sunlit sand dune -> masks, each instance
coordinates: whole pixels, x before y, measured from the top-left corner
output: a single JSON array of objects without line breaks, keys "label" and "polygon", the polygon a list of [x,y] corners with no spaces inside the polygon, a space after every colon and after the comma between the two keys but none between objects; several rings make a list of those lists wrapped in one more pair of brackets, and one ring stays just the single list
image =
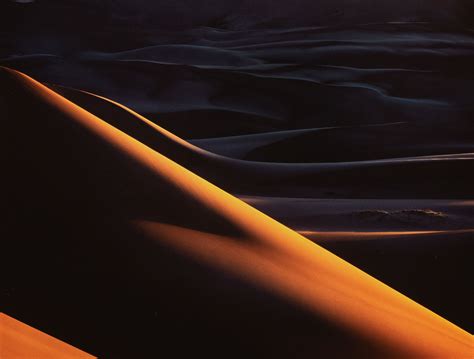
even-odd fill
[{"label": "sunlit sand dune", "polygon": [[0,312],[0,357],[8,359],[25,359],[29,358],[42,359],[60,358],[69,359],[91,359],[95,357],[84,352],[29,326],[18,321]]},{"label": "sunlit sand dune", "polygon": [[65,340],[104,357],[142,357],[183,353],[187,348],[210,356],[229,357],[247,354],[287,357],[416,358],[471,358],[474,350],[473,339],[470,334],[188,170],[129,135],[21,73],[3,69],[0,74],[3,97],[0,113],[5,119],[5,131],[10,141],[5,168],[11,179],[7,201],[9,212],[7,223],[14,234],[5,241],[9,255],[5,264],[14,270],[6,285],[13,289],[6,313],[20,313],[31,322],[47,325],[53,335],[60,332]]}]

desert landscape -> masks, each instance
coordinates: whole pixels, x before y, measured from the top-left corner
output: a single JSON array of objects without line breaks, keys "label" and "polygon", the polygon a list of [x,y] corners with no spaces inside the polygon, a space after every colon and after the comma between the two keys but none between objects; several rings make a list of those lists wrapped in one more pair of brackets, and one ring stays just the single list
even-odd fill
[{"label": "desert landscape", "polygon": [[[15,335],[24,323],[82,350],[79,357],[138,358],[201,356],[211,357],[346,358],[441,358],[466,359],[474,357],[472,263],[474,232],[474,77],[474,9],[468,1],[417,1],[403,6],[392,0],[267,2],[109,1],[37,1],[2,2],[0,33],[0,114],[5,132],[6,213],[1,303],[1,335],[8,338],[0,356],[17,359],[39,334]],[[68,357],[53,350],[73,350],[46,338],[37,358]]]}]

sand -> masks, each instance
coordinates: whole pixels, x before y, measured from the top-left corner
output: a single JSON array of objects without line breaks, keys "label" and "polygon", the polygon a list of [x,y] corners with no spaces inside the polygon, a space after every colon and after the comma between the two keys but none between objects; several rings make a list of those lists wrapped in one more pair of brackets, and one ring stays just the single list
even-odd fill
[{"label": "sand", "polygon": [[0,312],[0,355],[4,358],[10,358],[14,359],[27,358],[43,359],[54,358],[77,359],[91,359],[95,357],[79,350],[44,333],[18,321]]},{"label": "sand", "polygon": [[[200,352],[216,356],[238,333],[238,348],[234,354],[248,352],[287,356],[291,351],[304,357],[316,354],[350,355],[354,357],[437,357],[468,358],[472,352],[472,336],[463,330],[188,170],[127,134],[21,73],[5,69],[1,71],[6,100],[4,108],[10,119],[6,124],[12,143],[7,172],[16,175],[8,199],[11,214],[16,214],[9,223],[17,228],[6,244],[12,259],[7,264],[18,267],[9,281],[18,287],[10,305],[14,312],[27,311],[22,315],[63,334],[63,337],[93,353],[129,353],[135,350],[156,354],[170,352],[179,339],[173,325],[179,325],[181,341],[197,343]],[[35,306],[20,298],[30,292],[40,277],[48,290],[39,292]],[[188,145],[165,133],[175,146],[168,151],[176,157]],[[235,286],[217,285],[223,275],[236,281]],[[218,313],[226,313],[231,333],[222,332],[223,319]],[[236,295],[241,296],[238,313],[229,312],[229,305],[235,305]],[[306,329],[304,337],[293,332],[297,321]],[[96,340],[98,333],[105,331],[115,340]],[[154,312],[155,320],[142,313],[147,307]],[[280,316],[278,328],[267,317]],[[213,345],[203,345],[202,339],[213,337]],[[165,342],[155,343],[166,329]],[[59,319],[68,312],[70,324]],[[72,305],[77,313],[72,316],[68,309]],[[118,329],[114,317],[122,323]],[[19,227],[19,220],[29,225]],[[95,328],[85,328],[94,321]]]},{"label": "sand", "polygon": [[[0,113],[5,135],[2,167],[5,183],[2,272],[7,274],[0,292],[1,310],[18,320],[85,351],[106,358],[190,357],[361,358],[473,358],[473,293],[470,289],[474,230],[473,112],[474,6],[467,0],[425,0],[402,4],[394,0],[296,1],[166,1],[50,1],[21,2],[5,1],[0,4]],[[10,350],[29,349],[18,335]],[[54,348],[70,348],[50,340]]]}]

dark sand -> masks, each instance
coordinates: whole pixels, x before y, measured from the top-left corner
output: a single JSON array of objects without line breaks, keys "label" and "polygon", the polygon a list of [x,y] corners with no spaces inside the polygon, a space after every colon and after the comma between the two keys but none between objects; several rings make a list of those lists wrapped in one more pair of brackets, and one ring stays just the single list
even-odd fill
[{"label": "dark sand", "polygon": [[474,58],[473,6],[465,1],[419,1],[401,6],[399,1],[323,1],[278,2],[270,7],[260,1],[224,2],[211,6],[202,2],[161,2],[156,7],[144,3],[72,1],[1,3],[0,65],[24,72],[35,80],[8,69],[0,70],[0,116],[5,134],[6,220],[2,272],[9,273],[1,288],[1,311],[99,357],[126,358],[174,357],[187,355],[215,357],[350,358],[471,358],[473,354],[473,293],[470,289],[474,230],[474,79],[472,69]]}]

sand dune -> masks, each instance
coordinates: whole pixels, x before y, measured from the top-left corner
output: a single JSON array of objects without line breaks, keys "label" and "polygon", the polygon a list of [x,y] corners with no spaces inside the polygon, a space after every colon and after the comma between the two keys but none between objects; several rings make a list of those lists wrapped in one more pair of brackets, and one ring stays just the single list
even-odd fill
[{"label": "sand dune", "polygon": [[[473,9],[468,2],[461,0],[423,0],[401,5],[395,0],[385,0],[377,7],[372,0],[352,0],[338,1],[322,0],[318,1],[300,0],[290,4],[282,0],[273,2],[249,0],[241,1],[231,0],[217,3],[209,0],[192,1],[188,0],[173,1],[165,0],[151,3],[145,0],[138,0],[132,3],[122,0],[106,0],[98,3],[91,0],[74,0],[66,4],[57,0],[46,3],[32,1],[20,4],[10,1],[3,2],[1,9],[9,15],[12,22],[23,16],[29,24],[54,29],[60,28],[72,31],[72,26],[81,26],[85,23],[89,25],[89,31],[99,29],[101,24],[119,25],[131,27],[139,25],[146,28],[185,28],[201,25],[206,25],[223,29],[242,29],[277,26],[351,24],[382,22],[390,22],[434,21],[450,23],[473,24],[469,17]],[[60,16],[75,16],[68,22]]]},{"label": "sand dune", "polygon": [[[422,130],[426,134],[433,124],[445,130],[452,122],[451,131],[468,130],[473,111],[472,86],[473,36],[469,29],[438,23],[379,23],[375,24],[274,29],[268,27],[258,30],[226,31],[203,27],[177,32],[135,30],[128,34],[119,29],[108,29],[82,40],[65,32],[54,34],[16,34],[5,39],[0,63],[33,75],[42,81],[85,90],[116,100],[184,138],[207,138],[310,128],[369,125],[405,122],[417,129],[415,139]],[[443,152],[442,142],[438,154]]]},{"label": "sand dune", "polygon": [[[306,237],[316,241],[320,245],[369,273],[385,283],[432,309],[454,323],[472,332],[473,328],[472,324],[474,319],[470,309],[473,296],[465,286],[466,281],[470,281],[468,273],[470,265],[469,254],[473,248],[474,233],[472,229],[457,230],[390,232],[320,232],[302,232]],[[456,295],[443,295],[446,293],[456,293]]]},{"label": "sand dune", "polygon": [[[260,134],[196,140],[193,143],[212,152],[236,158],[255,161],[297,163],[302,162],[343,162],[428,155],[473,152],[471,127],[467,121],[451,131],[448,130],[447,121],[439,121],[438,123],[424,124],[397,123],[380,125],[360,126],[355,127],[351,126],[309,129],[304,130],[282,131]],[[330,153],[326,150],[331,147]]]},{"label": "sand dune", "polygon": [[373,231],[380,232],[384,230],[408,232],[412,231],[453,230],[474,228],[473,216],[474,212],[474,202],[469,200],[399,199],[331,199],[263,197],[241,196],[240,198],[251,205],[292,227],[302,230],[341,231]]},{"label": "sand dune", "polygon": [[[243,196],[243,200],[267,214],[301,233],[305,236],[373,275],[391,286],[433,309],[444,317],[470,331],[474,330],[474,318],[469,314],[473,296],[465,284],[470,281],[469,269],[471,261],[469,254],[472,250],[474,234],[472,234],[474,205],[473,201],[451,200],[379,199],[375,200],[361,199],[330,199],[251,197]],[[456,293],[456,295],[443,295],[446,293]]]},{"label": "sand dune", "polygon": [[96,357],[94,357],[33,328],[14,319],[0,312],[0,355],[4,358],[19,359],[24,358],[47,359],[55,358],[74,359],[91,359]]},{"label": "sand dune", "polygon": [[187,45],[163,45],[127,51],[113,54],[115,59],[141,59],[154,61],[197,65],[218,66],[249,66],[261,63],[257,60],[247,59],[238,52],[210,47]]},{"label": "sand dune", "polygon": [[[390,158],[379,160],[307,163],[273,163],[244,161],[217,155],[201,149],[177,137],[133,111],[113,101],[85,93],[63,88],[58,90],[66,96],[92,112],[98,113],[104,120],[125,131],[129,131],[148,146],[163,153],[193,171],[215,182],[225,189],[234,193],[288,196],[309,196],[353,198],[393,198],[401,195],[408,195],[414,198],[441,198],[472,197],[471,174],[466,172],[464,167],[472,161],[473,153],[458,153],[451,155],[442,155]],[[428,183],[427,178],[438,177],[438,182]],[[403,179],[409,175],[410,181]]]},{"label": "sand dune", "polygon": [[[419,0],[403,4],[395,0],[239,1],[175,0],[98,0],[0,1],[0,65],[27,73],[50,89],[23,74],[0,69],[0,112],[7,140],[4,164],[7,214],[4,223],[2,271],[7,274],[1,289],[2,310],[28,324],[100,357],[130,358],[206,356],[210,357],[355,358],[473,358],[473,294],[470,289],[474,227],[473,117],[474,7],[471,0]],[[29,349],[15,343],[14,350]]]},{"label": "sand dune", "polygon": [[276,143],[282,140],[297,138],[305,134],[332,129],[333,128],[320,128],[267,132],[259,134],[237,135],[225,137],[219,137],[203,139],[191,140],[190,142],[201,148],[207,149],[208,151],[228,157],[240,159],[248,158],[248,156],[253,150]]},{"label": "sand dune", "polygon": [[[15,173],[8,199],[10,228],[15,230],[6,243],[9,255],[6,265],[17,268],[8,284],[17,288],[6,307],[44,325],[53,334],[60,331],[67,340],[95,353],[116,356],[145,353],[181,352],[185,349],[176,345],[178,339],[196,345],[195,350],[215,356],[232,341],[237,341],[236,354],[252,351],[282,356],[346,355],[353,357],[468,358],[472,353],[472,336],[445,320],[189,171],[137,140],[24,75],[8,70],[1,71],[5,102],[1,112],[10,119],[5,123],[11,142],[7,165],[8,174]],[[175,153],[187,146],[169,133],[165,136],[177,142]],[[304,337],[292,332],[298,322],[305,331]],[[37,302],[24,302],[33,289]],[[46,278],[40,291],[34,289],[39,278]],[[235,286],[222,285],[222,278],[231,278]],[[231,310],[237,294],[240,308]],[[79,302],[75,315],[68,308]],[[68,324],[61,318],[67,311],[69,319]],[[222,332],[223,321],[230,332]],[[213,344],[204,344],[211,335]],[[98,341],[106,331],[108,337]]]},{"label": "sand dune", "polygon": [[308,238],[313,238],[319,241],[340,241],[357,239],[361,240],[386,239],[393,239],[406,238],[420,236],[439,236],[445,238],[449,234],[458,235],[474,233],[474,229],[465,229],[467,230],[447,231],[429,231],[395,232],[326,232],[318,231],[319,232],[304,231],[298,232]]}]

